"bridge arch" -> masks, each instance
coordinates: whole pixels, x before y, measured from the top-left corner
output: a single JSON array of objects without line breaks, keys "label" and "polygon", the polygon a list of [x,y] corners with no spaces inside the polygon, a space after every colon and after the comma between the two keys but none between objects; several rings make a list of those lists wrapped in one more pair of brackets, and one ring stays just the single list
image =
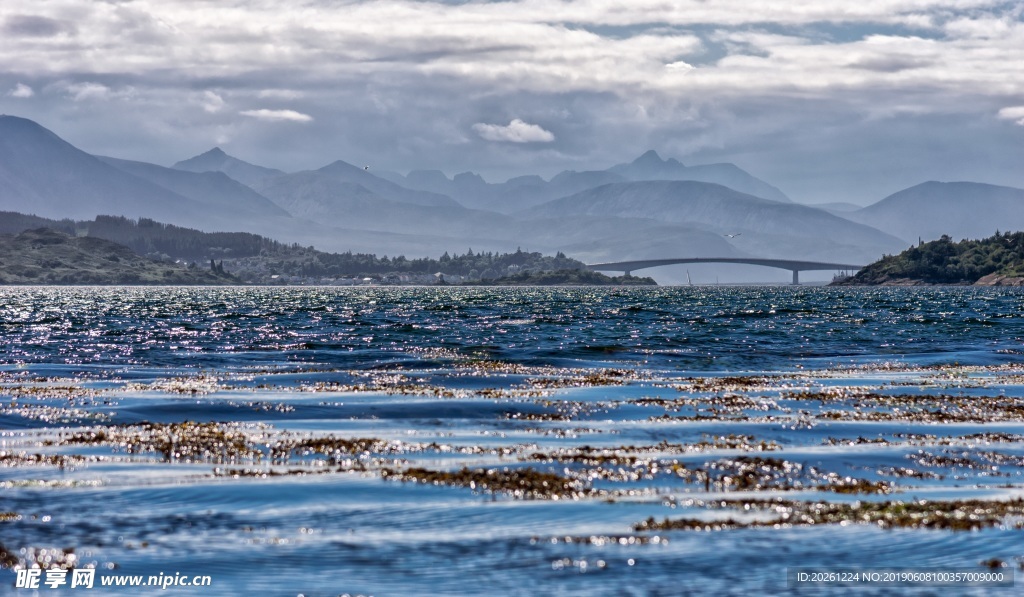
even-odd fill
[{"label": "bridge arch", "polygon": [[653,259],[600,263],[585,265],[588,270],[599,271],[622,272],[629,276],[633,271],[655,267],[680,264],[701,263],[730,263],[762,266],[788,270],[792,272],[792,285],[799,285],[799,271],[814,271],[831,270],[854,271],[864,268],[859,265],[797,260],[749,258],[715,257],[681,258]]}]

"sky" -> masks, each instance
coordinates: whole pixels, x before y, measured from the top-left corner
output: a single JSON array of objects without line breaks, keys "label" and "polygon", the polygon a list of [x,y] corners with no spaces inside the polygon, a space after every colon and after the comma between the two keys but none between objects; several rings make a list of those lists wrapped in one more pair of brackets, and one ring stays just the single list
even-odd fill
[{"label": "sky", "polygon": [[632,160],[650,148],[690,165],[728,161],[777,186],[797,201],[870,203],[925,180],[966,180],[1024,187],[1024,3],[989,0],[760,0],[515,0],[496,2],[377,0],[4,0],[0,5],[0,112],[33,119],[88,152],[168,165],[218,146],[241,159],[290,171],[317,168],[339,159],[381,170],[439,169],[450,175],[473,170],[494,183],[523,174],[553,175],[562,170],[600,169]]}]

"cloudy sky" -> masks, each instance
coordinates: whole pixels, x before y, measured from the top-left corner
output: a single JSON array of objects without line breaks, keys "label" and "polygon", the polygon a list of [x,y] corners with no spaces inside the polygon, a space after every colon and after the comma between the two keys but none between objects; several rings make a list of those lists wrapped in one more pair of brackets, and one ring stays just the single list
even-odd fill
[{"label": "cloudy sky", "polygon": [[314,168],[338,159],[382,170],[441,169],[450,175],[472,169],[494,182],[529,172],[550,176],[564,169],[596,169],[631,160],[649,148],[689,164],[732,161],[803,202],[850,201],[867,204],[923,180],[972,180],[1024,187],[1024,3],[989,0],[763,0],[518,0],[487,2],[383,0],[4,0],[0,5],[0,112],[31,118],[92,153],[170,164],[218,145],[242,159],[290,170]]}]

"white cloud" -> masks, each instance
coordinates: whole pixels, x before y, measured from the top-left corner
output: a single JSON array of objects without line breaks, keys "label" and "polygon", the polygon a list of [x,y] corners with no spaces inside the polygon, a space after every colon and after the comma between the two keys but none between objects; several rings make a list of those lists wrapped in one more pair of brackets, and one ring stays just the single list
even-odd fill
[{"label": "white cloud", "polygon": [[65,89],[71,96],[73,100],[77,102],[92,99],[105,99],[110,96],[111,90],[106,86],[98,83],[86,82],[67,85]]},{"label": "white cloud", "polygon": [[131,86],[127,86],[117,89],[113,89],[104,84],[93,82],[83,82],[81,83],[63,84],[63,89],[69,94],[73,101],[78,102],[93,100],[131,99],[137,97],[137,92],[135,88]]},{"label": "white cloud", "polygon": [[258,97],[262,99],[279,99],[292,100],[304,97],[304,93],[300,91],[288,89],[265,89],[258,92]]},{"label": "white cloud", "polygon": [[292,110],[284,109],[279,110],[263,109],[249,110],[240,112],[242,115],[252,117],[260,120],[271,121],[280,121],[309,122],[313,120],[312,116]]},{"label": "white cloud", "polygon": [[665,65],[665,68],[671,71],[684,72],[694,69],[693,65],[692,65],[684,61],[674,61],[676,62],[669,63]]},{"label": "white cloud", "polygon": [[30,98],[35,95],[34,91],[30,86],[20,83],[18,83],[8,94],[9,96],[17,98]]},{"label": "white cloud", "polygon": [[1013,107],[1007,107],[999,110],[998,117],[1005,120],[1014,120],[1017,125],[1024,126],[1024,106],[1015,106]]},{"label": "white cloud", "polygon": [[963,18],[952,20],[944,25],[944,29],[950,36],[978,39],[982,40],[1002,37],[1009,33],[1013,27],[1011,19],[983,18]]},{"label": "white cloud", "polygon": [[493,124],[477,123],[472,126],[473,130],[483,139],[491,141],[521,143],[529,143],[533,142],[548,143],[555,140],[554,134],[537,125],[527,123],[518,118],[513,120],[506,126]]},{"label": "white cloud", "polygon": [[226,103],[220,95],[212,91],[206,90],[198,97],[198,102],[204,110],[209,113],[215,113],[220,111],[225,107]]}]

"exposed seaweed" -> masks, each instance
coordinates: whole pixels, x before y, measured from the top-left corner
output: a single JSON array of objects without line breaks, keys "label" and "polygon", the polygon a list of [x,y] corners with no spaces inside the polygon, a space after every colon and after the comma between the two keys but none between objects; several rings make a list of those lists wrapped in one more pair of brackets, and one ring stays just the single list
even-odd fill
[{"label": "exposed seaweed", "polygon": [[439,471],[416,467],[402,470],[390,469],[382,470],[382,476],[403,481],[413,481],[430,484],[466,487],[476,490],[507,493],[522,499],[576,499],[592,495],[593,491],[577,481],[553,473],[540,471],[530,468],[504,469],[470,469],[465,467],[457,471]]},{"label": "exposed seaweed", "polygon": [[576,544],[591,545],[600,547],[617,545],[624,546],[659,544],[668,544],[669,540],[663,537],[646,535],[590,535],[588,536],[570,536],[532,537],[529,543],[534,544],[548,543],[553,544]]},{"label": "exposed seaweed", "polygon": [[637,371],[627,370],[607,369],[580,374],[560,377],[531,378],[526,380],[526,385],[531,388],[554,389],[585,387],[619,386],[640,378]]},{"label": "exposed seaweed", "polygon": [[777,375],[773,376],[728,376],[688,377],[671,386],[675,389],[682,392],[707,392],[711,393],[722,392],[744,392],[769,390],[776,387],[785,380],[787,376]]},{"label": "exposed seaweed", "polygon": [[243,477],[258,478],[264,478],[311,475],[322,474],[339,471],[327,469],[306,468],[276,469],[255,469],[247,468],[243,469],[233,468],[215,468],[212,474],[216,477],[243,478]]},{"label": "exposed seaweed", "polygon": [[106,427],[72,434],[62,440],[65,445],[83,444],[90,445],[110,444],[118,446],[130,454],[152,452],[161,454],[165,460],[219,462],[241,459],[259,459],[263,454],[262,450],[247,433],[241,430],[238,424],[186,421],[178,423],[144,423],[136,425]]},{"label": "exposed seaweed", "polygon": [[50,454],[15,452],[2,451],[0,455],[0,466],[9,467],[36,466],[55,466],[59,468],[68,468],[88,462],[96,462],[104,459],[94,456],[89,457],[77,455],[63,454]]},{"label": "exposed seaweed", "polygon": [[[897,501],[841,503],[785,501],[720,501],[720,507],[746,511],[759,511],[775,513],[775,517],[738,520],[734,517],[712,520],[688,518],[656,520],[652,517],[633,526],[636,531],[694,530],[703,531],[715,531],[744,528],[773,528],[830,524],[872,524],[886,528],[938,529],[957,531],[967,531],[1000,526],[1007,518],[1024,516],[1024,499],[1006,501],[963,500],[959,501]],[[1021,523],[1017,522],[1013,526],[1021,529]]]},{"label": "exposed seaweed", "polygon": [[710,462],[699,468],[690,468],[678,463],[671,464],[673,472],[688,482],[703,485],[706,491],[781,491],[814,490],[856,494],[861,493],[890,493],[893,485],[884,481],[873,481],[844,476],[812,466],[777,458],[767,458],[755,456],[742,456],[735,458],[728,458]]},{"label": "exposed seaweed", "polygon": [[2,544],[0,544],[0,569],[8,569],[13,568],[19,564],[20,560],[16,553],[8,549]]}]

